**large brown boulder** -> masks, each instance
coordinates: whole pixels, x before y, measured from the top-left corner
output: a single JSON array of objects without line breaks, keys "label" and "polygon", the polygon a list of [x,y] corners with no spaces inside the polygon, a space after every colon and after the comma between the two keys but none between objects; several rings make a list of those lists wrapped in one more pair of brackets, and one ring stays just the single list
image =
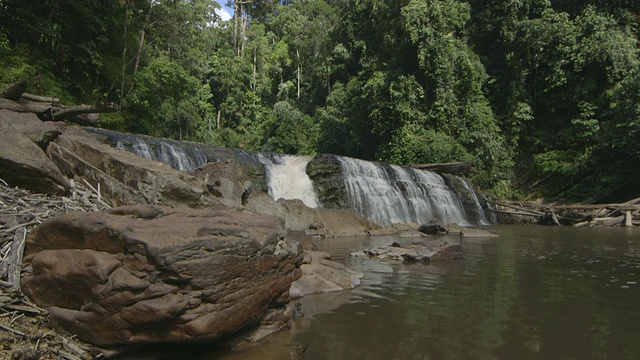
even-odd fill
[{"label": "large brown boulder", "polygon": [[51,324],[75,334],[82,340],[104,347],[153,342],[181,342],[210,341],[230,336],[275,316],[273,311],[282,313],[288,300],[291,283],[300,277],[302,256],[299,246],[284,239],[282,219],[271,216],[261,216],[227,211],[184,209],[179,210],[149,205],[140,205],[115,208],[103,213],[69,213],[44,222],[30,236],[25,253],[26,268],[22,278],[23,291],[39,305],[50,309]]},{"label": "large brown boulder", "polygon": [[70,185],[69,181],[46,155],[39,146],[14,128],[10,123],[0,120],[0,179],[2,179],[12,186],[17,186],[25,188],[35,192],[54,194],[65,194],[69,190]]},{"label": "large brown boulder", "polygon": [[15,130],[21,133],[44,150],[48,144],[64,132],[66,128],[66,124],[62,122],[49,121],[43,122],[34,113],[19,113],[4,109],[0,109],[0,122],[11,125]]}]

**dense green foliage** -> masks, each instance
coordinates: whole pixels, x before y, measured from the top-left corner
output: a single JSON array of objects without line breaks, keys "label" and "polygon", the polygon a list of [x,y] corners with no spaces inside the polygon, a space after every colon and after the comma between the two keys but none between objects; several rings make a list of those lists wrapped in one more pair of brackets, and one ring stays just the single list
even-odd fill
[{"label": "dense green foliage", "polygon": [[104,99],[122,104],[122,112],[101,118],[101,127],[249,149],[308,154],[326,152],[400,164],[472,160],[480,169],[475,182],[500,195],[509,195],[518,173],[543,185],[538,191],[578,199],[594,198],[610,189],[638,184],[640,156],[640,62],[638,42],[640,3],[636,1],[474,0],[359,0],[229,1],[237,16],[224,22],[213,11],[220,6],[212,0],[45,0],[41,1],[1,0],[0,5],[0,86],[20,78],[28,79],[32,92],[59,96],[70,102],[87,102]]}]

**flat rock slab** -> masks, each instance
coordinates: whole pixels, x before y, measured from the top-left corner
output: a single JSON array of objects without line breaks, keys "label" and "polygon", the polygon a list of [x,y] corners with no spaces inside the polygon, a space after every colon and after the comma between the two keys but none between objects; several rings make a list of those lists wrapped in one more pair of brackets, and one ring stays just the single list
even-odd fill
[{"label": "flat rock slab", "polygon": [[463,227],[456,225],[450,224],[445,227],[448,234],[455,235],[459,235],[460,237],[473,238],[492,238],[499,237],[499,235],[489,231],[481,229],[475,228]]},{"label": "flat rock slab", "polygon": [[[99,213],[69,213],[44,222],[35,229],[28,241],[25,255],[26,267],[22,277],[23,291],[40,306],[49,308],[51,324],[75,334],[79,339],[104,347],[160,342],[182,343],[211,341],[231,336],[261,322],[267,314],[273,319],[273,309],[283,310],[289,299],[289,287],[301,274],[302,251],[298,244],[285,241],[282,220],[276,217],[247,214],[223,210],[176,209],[149,205],[119,207]],[[280,325],[287,325],[284,318]]]},{"label": "flat rock slab", "polygon": [[311,294],[333,292],[352,289],[360,284],[360,279],[365,275],[348,269],[345,265],[330,260],[331,258],[329,254],[324,252],[305,250],[303,262],[301,266],[302,272],[302,276],[292,284],[290,291],[290,297],[295,298]]},{"label": "flat rock slab", "polygon": [[367,249],[357,252],[352,253],[351,256],[362,256],[375,257],[384,260],[391,260],[403,262],[418,262],[429,263],[434,261],[458,259],[463,258],[463,253],[461,245],[457,244],[451,244],[446,241],[440,240],[424,240],[426,241],[416,242],[404,245],[394,243],[390,245]]}]

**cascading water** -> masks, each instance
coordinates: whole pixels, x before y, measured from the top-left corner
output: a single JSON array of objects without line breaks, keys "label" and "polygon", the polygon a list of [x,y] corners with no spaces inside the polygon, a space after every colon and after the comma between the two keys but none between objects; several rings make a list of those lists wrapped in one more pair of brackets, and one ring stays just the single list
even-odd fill
[{"label": "cascading water", "polygon": [[[323,154],[319,157],[334,163],[336,167],[323,168],[319,171],[333,177],[319,188],[317,173],[310,179],[306,172],[310,157],[305,157],[267,153],[256,153],[222,147],[121,133],[103,129],[84,128],[115,147],[135,153],[142,157],[163,162],[179,170],[192,170],[209,162],[221,161],[225,159],[236,159],[243,165],[258,188],[267,189],[273,198],[298,199],[313,208],[324,206],[353,209],[372,221],[384,225],[394,223],[429,223],[435,221],[442,223],[456,223],[461,225],[484,224],[488,222],[477,196],[469,184],[459,177],[451,176],[443,177],[435,173],[380,163],[375,163],[344,157]],[[322,202],[318,199],[315,189],[321,194]]]},{"label": "cascading water", "polygon": [[[187,149],[182,142],[173,140],[156,138],[139,135],[117,133],[115,148],[132,152],[141,157],[162,162],[178,170],[187,171],[192,170],[204,164],[208,161],[206,154],[197,147],[200,144],[195,144],[191,148]],[[109,132],[103,130],[94,129],[93,132],[105,134]],[[111,132],[110,135],[115,135]]]},{"label": "cascading water", "polygon": [[313,183],[306,173],[306,167],[311,158],[306,156],[297,156],[274,154],[268,154],[271,156],[259,155],[259,160],[265,164],[269,195],[276,200],[281,198],[288,199],[298,199],[304,202],[305,205],[312,208],[318,207],[318,200],[313,188]]},{"label": "cascading water", "polygon": [[433,172],[402,168],[394,165],[385,165],[344,157],[339,157],[343,172],[344,180],[350,204],[353,209],[373,221],[381,224],[400,223],[426,223],[437,221],[445,224],[450,223],[456,223],[462,225],[469,225],[462,203],[458,194],[449,187],[441,176]]},{"label": "cascading water", "polygon": [[479,224],[484,225],[490,224],[488,223],[485,213],[475,192],[466,180],[462,179],[461,180],[463,185],[470,195],[472,201],[477,213],[478,213],[479,219]]}]

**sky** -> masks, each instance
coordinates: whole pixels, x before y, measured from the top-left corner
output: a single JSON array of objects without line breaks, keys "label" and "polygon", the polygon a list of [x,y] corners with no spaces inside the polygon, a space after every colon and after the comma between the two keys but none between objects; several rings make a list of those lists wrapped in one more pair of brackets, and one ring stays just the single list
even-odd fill
[{"label": "sky", "polygon": [[216,12],[222,19],[223,20],[229,20],[232,16],[233,9],[228,7],[225,5],[227,1],[225,0],[215,0],[221,5],[222,9],[218,10],[216,10]]}]

